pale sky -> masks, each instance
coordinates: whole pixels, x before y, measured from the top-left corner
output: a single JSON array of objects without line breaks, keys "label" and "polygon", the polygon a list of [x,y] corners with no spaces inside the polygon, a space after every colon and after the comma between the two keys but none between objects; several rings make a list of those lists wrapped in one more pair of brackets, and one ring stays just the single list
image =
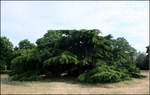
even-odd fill
[{"label": "pale sky", "polygon": [[139,51],[146,51],[146,46],[148,46],[149,42],[149,2],[147,1],[1,1],[1,32],[2,36],[5,36],[10,39],[10,40],[14,45],[15,46],[22,40],[27,39],[32,42],[35,43],[36,40],[44,35],[48,30],[53,29],[99,29],[102,33],[102,35],[106,35],[111,34],[115,38],[120,37],[124,37],[128,41],[130,45]]}]

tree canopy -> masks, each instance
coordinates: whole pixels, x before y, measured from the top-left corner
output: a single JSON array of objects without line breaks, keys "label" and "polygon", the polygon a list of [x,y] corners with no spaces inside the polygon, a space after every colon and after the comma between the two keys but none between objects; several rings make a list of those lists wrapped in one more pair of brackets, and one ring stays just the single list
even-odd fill
[{"label": "tree canopy", "polygon": [[84,29],[80,29],[82,30],[49,30],[43,37],[38,39],[36,42],[37,46],[35,46],[28,41],[24,40],[19,43],[19,49],[17,49],[12,53],[14,53],[14,57],[12,61],[11,62],[11,71],[9,75],[13,77],[14,80],[37,80],[42,78],[41,75],[43,75],[46,77],[62,77],[69,76],[77,78],[78,81],[83,82],[93,83],[110,82],[116,82],[125,80],[140,76],[140,71],[136,66],[134,59],[133,61],[133,56],[136,52],[136,50],[132,47],[129,44],[125,38],[121,37],[115,39],[110,35],[105,36],[101,36],[101,31],[94,29],[88,30]]},{"label": "tree canopy", "polygon": [[19,42],[19,48],[22,49],[30,49],[35,47],[35,45],[26,39]]}]

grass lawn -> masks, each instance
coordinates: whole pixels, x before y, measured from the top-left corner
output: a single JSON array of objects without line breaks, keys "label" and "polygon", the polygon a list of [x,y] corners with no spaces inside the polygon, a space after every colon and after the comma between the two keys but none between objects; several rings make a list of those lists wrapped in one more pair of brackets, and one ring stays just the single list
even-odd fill
[{"label": "grass lawn", "polygon": [[74,79],[70,78],[66,79],[54,79],[42,81],[23,82],[14,81],[10,81],[7,74],[1,74],[1,94],[149,94],[149,71],[142,71],[142,74],[147,76],[147,78],[141,79],[134,79],[129,81],[125,81],[117,83],[98,84],[94,85],[86,84],[81,84],[77,83]]}]

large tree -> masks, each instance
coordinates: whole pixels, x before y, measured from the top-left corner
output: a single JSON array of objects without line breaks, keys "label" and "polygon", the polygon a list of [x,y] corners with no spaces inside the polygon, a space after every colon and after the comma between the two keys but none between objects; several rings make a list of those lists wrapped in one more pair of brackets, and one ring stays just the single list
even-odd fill
[{"label": "large tree", "polygon": [[[26,44],[21,46],[22,47],[26,49],[22,49],[15,51],[19,54],[12,61],[12,68],[14,79],[24,80],[28,80],[30,78],[32,79],[41,77],[41,75],[44,75],[50,77],[72,76],[78,78],[79,81],[90,82],[115,82],[124,80],[129,79],[136,76],[137,77],[139,73],[139,71],[136,67],[135,63],[133,60],[133,56],[136,51],[127,41],[126,39],[122,38],[113,39],[112,35],[102,36],[100,35],[100,31],[96,29],[86,30],[87,29],[83,29],[79,30],[50,30],[41,38],[36,41],[37,47],[31,49],[31,48],[26,47]],[[21,68],[22,69],[17,69],[17,68]]]}]

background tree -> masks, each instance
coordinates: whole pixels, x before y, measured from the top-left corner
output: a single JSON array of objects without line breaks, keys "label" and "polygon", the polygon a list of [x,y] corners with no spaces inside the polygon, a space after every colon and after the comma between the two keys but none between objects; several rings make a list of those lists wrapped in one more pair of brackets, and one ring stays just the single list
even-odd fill
[{"label": "background tree", "polygon": [[141,52],[138,52],[137,54],[136,63],[137,67],[143,70],[143,69],[147,68],[145,67],[146,61],[146,54]]},{"label": "background tree", "polygon": [[147,48],[146,53],[142,52],[144,53],[141,52],[138,52],[137,55],[136,63],[137,67],[141,69],[142,70],[148,70],[149,68],[149,46],[145,47]]},{"label": "background tree", "polygon": [[30,49],[35,47],[35,45],[28,40],[26,39],[19,42],[19,49]]},{"label": "background tree", "polygon": [[146,54],[147,52],[147,55],[145,61],[145,69],[149,69],[149,63],[150,55],[149,57],[150,51],[150,45],[146,47],[147,49]]},{"label": "background tree", "polygon": [[17,51],[19,49],[16,45],[14,48],[14,51]]},{"label": "background tree", "polygon": [[3,70],[7,68],[8,70],[10,66],[11,55],[13,50],[13,45],[9,40],[8,38],[4,37],[0,37],[0,69]]}]

